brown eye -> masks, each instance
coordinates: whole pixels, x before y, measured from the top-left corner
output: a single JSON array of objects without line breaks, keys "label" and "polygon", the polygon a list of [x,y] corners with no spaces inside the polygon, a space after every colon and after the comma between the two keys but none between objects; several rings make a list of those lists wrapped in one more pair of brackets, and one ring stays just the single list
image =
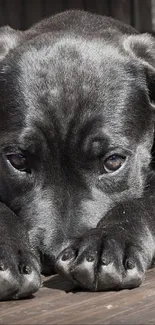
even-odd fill
[{"label": "brown eye", "polygon": [[27,172],[28,170],[28,164],[27,160],[24,155],[20,154],[9,154],[11,155],[7,155],[7,158],[11,164],[14,168],[20,171]]},{"label": "brown eye", "polygon": [[110,156],[104,161],[104,169],[107,173],[111,173],[117,170],[122,166],[125,161],[125,157],[121,156],[117,154],[114,154]]}]

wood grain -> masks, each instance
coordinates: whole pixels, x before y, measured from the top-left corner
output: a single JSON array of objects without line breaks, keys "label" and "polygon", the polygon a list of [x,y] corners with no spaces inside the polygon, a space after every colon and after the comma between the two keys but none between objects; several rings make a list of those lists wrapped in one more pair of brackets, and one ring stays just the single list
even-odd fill
[{"label": "wood grain", "polygon": [[138,325],[155,324],[155,270],[153,269],[147,273],[144,283],[138,288],[131,290],[126,290],[115,292],[93,292],[75,291],[75,290],[72,284],[62,279],[58,276],[55,276],[48,279],[43,278],[43,287],[36,294],[34,298],[18,301],[0,302],[0,324],[19,324],[23,325],[38,324],[91,324],[107,324],[114,325],[118,324],[131,325]]},{"label": "wood grain", "polygon": [[151,1],[149,0],[134,0],[134,24],[135,28],[141,32],[151,32],[152,30],[152,8]]},{"label": "wood grain", "polygon": [[110,0],[110,12],[112,16],[113,17],[124,22],[124,23],[131,24],[132,21],[131,16],[131,1],[125,0],[121,0],[117,1],[117,6],[115,0]]},{"label": "wood grain", "polygon": [[14,28],[18,28],[25,29],[29,27],[36,22],[37,22],[45,17],[48,17],[61,11],[69,9],[83,9],[88,11],[105,15],[111,16],[126,23],[132,24],[135,27],[140,31],[152,31],[152,0],[86,0],[58,0],[54,1],[50,0],[0,0],[0,26],[7,24]]}]

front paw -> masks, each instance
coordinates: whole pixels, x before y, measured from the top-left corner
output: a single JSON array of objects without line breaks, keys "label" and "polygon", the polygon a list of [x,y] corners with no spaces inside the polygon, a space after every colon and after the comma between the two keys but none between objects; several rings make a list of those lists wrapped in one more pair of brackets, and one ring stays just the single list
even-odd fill
[{"label": "front paw", "polygon": [[151,262],[151,258],[147,256],[141,240],[137,241],[133,237],[127,238],[127,236],[122,236],[122,234],[116,234],[116,231],[111,229],[106,234],[105,230],[98,228],[99,229],[94,229],[85,234],[81,239],[77,239],[58,256],[56,263],[58,273],[77,284],[92,291],[102,291],[112,289],[117,290],[127,288],[133,288],[138,286],[142,283],[146,269]]},{"label": "front paw", "polygon": [[0,244],[0,300],[17,299],[30,296],[39,289],[40,285],[40,268],[39,263],[33,254],[28,250],[28,251],[24,248],[13,245],[8,245]]}]

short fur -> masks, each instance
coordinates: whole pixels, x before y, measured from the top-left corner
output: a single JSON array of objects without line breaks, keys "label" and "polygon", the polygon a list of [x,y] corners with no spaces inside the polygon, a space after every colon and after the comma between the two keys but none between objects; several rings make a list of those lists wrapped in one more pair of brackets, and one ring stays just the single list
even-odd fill
[{"label": "short fur", "polygon": [[[151,266],[155,251],[155,177],[151,160],[151,151],[154,140],[154,111],[155,45],[154,38],[146,34],[140,35],[132,28],[110,18],[79,11],[68,11],[46,19],[24,32],[13,30],[9,27],[0,28],[0,213],[0,299],[15,299],[29,296],[40,287],[40,274],[50,274],[58,272],[76,284],[91,290],[100,290],[130,288],[140,285],[147,269]],[[122,165],[116,172],[107,172],[104,167],[106,159],[114,154],[125,158]],[[29,165],[29,171],[19,171],[10,163],[10,156],[21,154],[25,156]]]}]

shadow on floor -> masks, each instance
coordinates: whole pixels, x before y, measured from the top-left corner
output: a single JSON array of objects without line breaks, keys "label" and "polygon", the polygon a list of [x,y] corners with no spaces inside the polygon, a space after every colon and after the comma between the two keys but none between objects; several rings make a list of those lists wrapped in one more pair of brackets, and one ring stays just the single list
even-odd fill
[{"label": "shadow on floor", "polygon": [[77,289],[74,284],[66,280],[65,280],[58,275],[55,275],[53,276],[48,279],[43,281],[43,285],[41,286],[48,288],[55,289],[67,292],[77,292]]}]

